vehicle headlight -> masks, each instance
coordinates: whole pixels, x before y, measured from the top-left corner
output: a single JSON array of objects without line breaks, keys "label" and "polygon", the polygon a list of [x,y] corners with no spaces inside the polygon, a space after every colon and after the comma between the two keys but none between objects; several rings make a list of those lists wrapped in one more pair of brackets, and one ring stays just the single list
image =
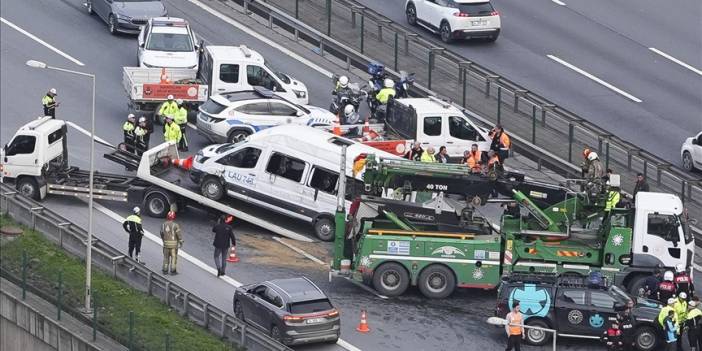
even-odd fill
[{"label": "vehicle headlight", "polygon": [[298,98],[306,98],[307,94],[305,91],[293,90],[293,91]]},{"label": "vehicle headlight", "polygon": [[131,20],[131,17],[126,15],[120,14],[116,14],[116,17],[120,20],[127,21]]}]

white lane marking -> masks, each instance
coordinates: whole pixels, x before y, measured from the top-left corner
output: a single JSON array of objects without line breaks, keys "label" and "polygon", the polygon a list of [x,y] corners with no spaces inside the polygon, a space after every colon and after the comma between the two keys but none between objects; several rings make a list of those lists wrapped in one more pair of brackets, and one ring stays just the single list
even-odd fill
[{"label": "white lane marking", "polygon": [[561,64],[594,81],[606,87],[627,98],[633,101],[638,103],[642,102],[642,100],[624,91],[601,79],[561,59],[556,56],[548,54],[547,57]]},{"label": "white lane marking", "polygon": [[696,68],[672,56],[667,54],[664,52],[652,47],[648,49],[666,58],[671,61],[688,69],[698,74],[698,75],[702,75],[702,70]]},{"label": "white lane marking", "polygon": [[698,264],[693,262],[693,268],[698,271],[702,272],[702,266],[701,266]]},{"label": "white lane marking", "polygon": [[[187,253],[183,250],[179,248],[178,254],[181,258],[186,260],[209,273],[216,275],[216,268],[211,267],[195,257]],[[101,205],[102,204],[94,203],[94,208],[121,224],[127,219]],[[343,339],[339,338],[336,344],[349,351],[361,351],[361,349],[352,345]],[[144,236],[158,245],[162,247],[162,240],[157,236],[146,230],[144,230]],[[243,285],[242,283],[226,275],[221,277],[222,280],[235,287],[239,287]]]},{"label": "white lane marking", "polygon": [[322,67],[307,59],[288,49],[282,45],[256,32],[248,27],[217,11],[197,0],[187,0],[191,3],[199,7],[212,15],[237,28],[243,32],[263,42],[300,62],[330,78],[332,77],[332,73]]},{"label": "white lane marking", "polygon": [[557,4],[558,5],[563,6],[567,5],[563,2],[558,0],[553,0],[551,1]]},{"label": "white lane marking", "polygon": [[[179,256],[211,274],[216,275],[217,269],[209,266],[200,260],[179,248],[178,253]],[[94,208],[111,218],[119,223],[123,223],[126,219],[113,211],[105,207],[98,203],[94,203]],[[161,238],[146,230],[144,230],[144,236],[158,245],[162,247],[162,242]],[[235,287],[239,287],[243,284],[227,276],[223,276],[222,279]]]},{"label": "white lane marking", "polygon": [[278,237],[273,237],[274,240],[300,254],[316,263],[317,263],[324,266],[328,266],[326,263],[314,256],[295,246],[287,243],[282,240]]},{"label": "white lane marking", "polygon": [[[65,121],[66,123],[67,124],[90,138],[91,134],[90,132],[78,125],[70,121]],[[95,140],[101,143],[114,147],[112,144],[99,137],[95,134]]]},{"label": "white lane marking", "polygon": [[67,54],[44,41],[2,17],[0,17],[0,21],[1,21],[9,26],[33,40],[53,51],[58,54],[80,66],[85,66],[82,62]]}]

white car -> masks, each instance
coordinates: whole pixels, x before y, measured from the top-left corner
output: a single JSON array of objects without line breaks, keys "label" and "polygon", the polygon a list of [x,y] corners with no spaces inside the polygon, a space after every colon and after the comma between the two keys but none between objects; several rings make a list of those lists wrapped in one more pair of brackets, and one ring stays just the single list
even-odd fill
[{"label": "white car", "polygon": [[702,131],[695,136],[686,139],[681,148],[681,156],[682,160],[683,168],[691,172],[694,169],[698,169],[702,170]]},{"label": "white car", "polygon": [[485,0],[407,0],[405,7],[407,20],[410,25],[420,25],[440,35],[443,42],[449,43],[456,39],[483,38],[494,42],[500,34],[501,24],[499,13],[495,10],[490,2]]},{"label": "white car", "polygon": [[140,67],[177,68],[198,69],[198,45],[196,38],[189,25],[184,19],[168,17],[156,17],[149,20],[141,29],[138,38],[138,62]]},{"label": "white car", "polygon": [[288,124],[305,125],[315,127],[327,127],[332,126],[336,118],[334,114],[322,108],[306,105],[299,105],[277,95],[272,91],[259,87],[254,87],[254,90],[239,91],[220,94],[211,96],[208,101],[199,107],[197,122],[198,131],[212,142],[237,142],[258,131],[282,124]]}]

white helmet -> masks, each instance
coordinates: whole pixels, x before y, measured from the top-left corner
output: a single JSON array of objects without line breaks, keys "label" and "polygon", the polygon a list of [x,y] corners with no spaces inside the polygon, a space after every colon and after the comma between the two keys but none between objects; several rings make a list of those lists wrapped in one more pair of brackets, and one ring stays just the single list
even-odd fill
[{"label": "white helmet", "polygon": [[684,292],[680,292],[679,297],[679,298],[683,299],[687,299],[687,294]]},{"label": "white helmet", "polygon": [[588,160],[592,161],[598,158],[598,157],[597,153],[593,152],[590,152],[588,156]]},{"label": "white helmet", "polygon": [[133,120],[135,119],[135,115],[131,113],[130,114],[129,113],[127,117],[128,119],[129,120]]},{"label": "white helmet", "polygon": [[173,100],[174,98],[174,96],[172,95],[168,95],[167,98],[167,100]]},{"label": "white helmet", "polygon": [[671,305],[675,304],[676,300],[675,302],[675,298],[670,298],[667,300],[667,304],[670,305]]},{"label": "white helmet", "polygon": [[133,209],[133,213],[137,215],[140,213],[140,208],[137,206],[136,205]]},{"label": "white helmet", "polygon": [[181,99],[176,99],[176,102],[178,105],[182,105],[183,104],[183,100]]},{"label": "white helmet", "polygon": [[143,116],[139,118],[138,122],[141,123],[146,123],[146,118]]},{"label": "white helmet", "polygon": [[348,86],[349,82],[349,78],[346,76],[340,76],[338,80],[339,85],[341,88],[345,88]]},{"label": "white helmet", "polygon": [[390,88],[394,87],[394,83],[392,79],[388,78],[387,77],[384,81],[384,87],[386,88]]},{"label": "white helmet", "polygon": [[685,271],[685,269],[684,265],[679,263],[679,264],[676,265],[675,268],[676,273],[681,273]]},{"label": "white helmet", "polygon": [[51,88],[49,91],[49,93],[56,95],[57,95],[57,90],[55,88]]},{"label": "white helmet", "polygon": [[345,117],[349,117],[352,116],[355,111],[354,106],[349,104],[350,105],[346,105],[343,112],[344,112]]},{"label": "white helmet", "polygon": [[674,277],[674,275],[672,271],[666,271],[664,274],[663,279],[664,277],[664,281],[673,281]]}]

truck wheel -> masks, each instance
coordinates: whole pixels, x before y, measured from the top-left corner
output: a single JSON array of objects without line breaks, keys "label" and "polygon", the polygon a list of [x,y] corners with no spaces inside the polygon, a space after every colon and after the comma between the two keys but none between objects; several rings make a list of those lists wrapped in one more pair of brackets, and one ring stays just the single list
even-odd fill
[{"label": "truck wheel", "polygon": [[320,240],[328,242],[333,241],[335,237],[335,224],[332,219],[326,218],[320,218],[315,221],[314,226],[315,234]]},{"label": "truck wheel", "polygon": [[217,178],[213,177],[208,177],[203,180],[201,184],[201,194],[206,197],[213,200],[219,200],[223,197],[225,192],[224,187],[221,182]]},{"label": "truck wheel", "polygon": [[634,295],[635,296],[639,296],[643,297],[641,293],[647,277],[642,275],[642,276],[635,277],[628,285],[628,292]]},{"label": "truck wheel", "polygon": [[649,326],[643,326],[638,328],[635,335],[635,343],[637,350],[646,351],[650,351],[655,349],[658,343],[658,334],[655,329]]},{"label": "truck wheel", "polygon": [[409,279],[409,275],[404,267],[397,263],[389,262],[383,264],[375,270],[372,280],[373,286],[380,294],[387,296],[398,296],[404,293],[408,287],[410,282]]},{"label": "truck wheel", "polygon": [[25,196],[37,201],[40,200],[40,192],[38,183],[35,178],[27,177],[22,177],[17,181],[16,186],[17,191]]},{"label": "truck wheel", "polygon": [[155,218],[165,218],[167,214],[170,210],[170,203],[168,200],[167,196],[159,192],[155,192],[148,194],[145,200],[144,206],[148,215]]},{"label": "truck wheel", "polygon": [[455,276],[451,270],[445,266],[441,265],[431,265],[427,267],[420,273],[418,281],[418,286],[423,295],[428,298],[437,299],[441,299],[450,295],[454,290],[456,286]]},{"label": "truck wheel", "polygon": [[228,136],[228,142],[231,143],[235,143],[245,139],[250,133],[244,130],[235,130],[231,132],[230,132]]},{"label": "truck wheel", "polygon": [[[532,329],[526,329],[525,331],[526,335],[525,339],[529,344],[539,346],[545,345],[549,341],[551,337],[550,333],[542,330]],[[534,326],[542,328],[549,328],[546,322],[538,319],[530,319],[525,323],[530,326]]]}]

